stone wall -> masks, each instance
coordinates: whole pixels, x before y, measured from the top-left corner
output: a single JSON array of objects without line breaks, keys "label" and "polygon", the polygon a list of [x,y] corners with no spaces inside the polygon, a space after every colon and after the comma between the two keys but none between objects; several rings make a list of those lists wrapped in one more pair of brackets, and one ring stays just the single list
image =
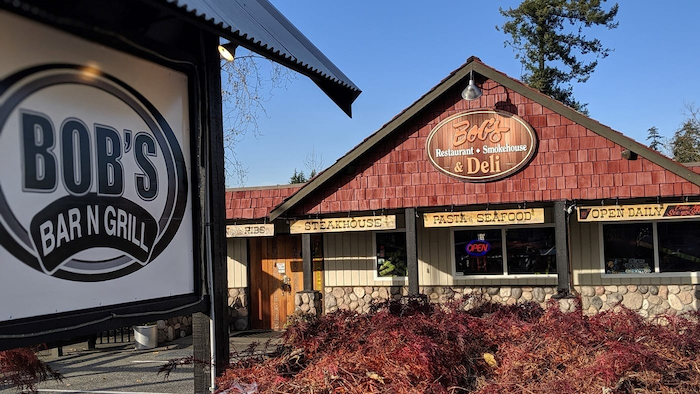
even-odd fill
[{"label": "stone wall", "polygon": [[248,307],[247,288],[228,288],[229,322],[231,332],[232,331],[243,331],[249,328]]},{"label": "stone wall", "polygon": [[192,316],[183,316],[170,318],[166,320],[157,320],[158,334],[158,344],[169,342],[177,338],[186,337],[184,336],[192,335]]},{"label": "stone wall", "polygon": [[619,286],[581,286],[576,289],[581,294],[582,307],[585,313],[592,314],[610,309],[619,302],[628,308],[637,311],[644,317],[653,317],[664,314],[669,314],[673,315],[689,311],[697,310],[700,293],[700,285],[623,285]]},{"label": "stone wall", "polygon": [[403,296],[408,295],[408,291],[407,287],[399,286],[378,287],[325,287],[325,309],[327,313],[333,312],[339,309],[356,311],[365,313],[369,311],[370,304],[373,302],[382,302],[391,299],[399,299]]},{"label": "stone wall", "polygon": [[322,294],[317,291],[302,291],[295,294],[295,310],[302,314],[309,315],[320,316],[323,310],[322,305]]},{"label": "stone wall", "polygon": [[[638,285],[628,285],[624,286],[578,286],[573,290],[581,296],[582,310],[589,315],[610,309],[619,303],[645,317],[653,317],[664,314],[675,314],[695,310],[699,308],[700,285]],[[528,301],[535,301],[544,307],[556,291],[556,287],[550,286],[514,287],[510,286],[496,287],[427,286],[420,288],[420,293],[427,295],[431,302],[442,303],[460,299],[471,294],[479,295],[485,299],[510,305]],[[382,302],[391,299],[398,299],[408,294],[406,287],[396,286],[385,287],[325,287],[325,305],[327,313],[340,309],[367,312],[372,302]],[[573,311],[576,305],[575,300],[570,298],[559,301],[560,308],[565,311]]]}]

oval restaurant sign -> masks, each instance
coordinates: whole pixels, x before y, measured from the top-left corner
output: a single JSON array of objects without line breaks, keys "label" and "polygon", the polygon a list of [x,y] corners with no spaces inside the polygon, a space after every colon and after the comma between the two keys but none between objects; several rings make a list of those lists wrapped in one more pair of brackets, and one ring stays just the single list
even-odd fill
[{"label": "oval restaurant sign", "polygon": [[483,182],[501,179],[512,175],[526,166],[536,153],[537,139],[534,129],[520,117],[503,111],[477,110],[454,115],[441,122],[432,130],[427,139],[426,147],[430,161],[437,169],[447,175],[472,182]]},{"label": "oval restaurant sign", "polygon": [[[115,77],[84,66],[69,64],[45,64],[22,69],[4,78],[0,87],[0,151],[3,165],[14,169],[15,175],[0,178],[0,244],[20,261],[44,274],[73,281],[90,282],[119,278],[146,266],[165,250],[177,232],[183,218],[188,198],[188,180],[183,152],[173,130],[156,108],[134,88]],[[116,117],[107,113],[106,108],[117,113]]]}]

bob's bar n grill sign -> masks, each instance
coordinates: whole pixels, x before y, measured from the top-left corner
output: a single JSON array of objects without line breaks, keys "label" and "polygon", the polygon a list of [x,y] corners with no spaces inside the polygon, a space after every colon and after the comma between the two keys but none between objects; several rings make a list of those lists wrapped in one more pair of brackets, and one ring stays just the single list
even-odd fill
[{"label": "bob's bar n grill sign", "polygon": [[0,67],[0,255],[3,273],[0,277],[0,297],[13,302],[3,302],[0,307],[0,322],[45,315],[195,293],[194,243],[191,193],[188,76],[162,66],[79,38],[5,12],[0,12],[0,23],[6,33],[0,39],[5,55]]}]

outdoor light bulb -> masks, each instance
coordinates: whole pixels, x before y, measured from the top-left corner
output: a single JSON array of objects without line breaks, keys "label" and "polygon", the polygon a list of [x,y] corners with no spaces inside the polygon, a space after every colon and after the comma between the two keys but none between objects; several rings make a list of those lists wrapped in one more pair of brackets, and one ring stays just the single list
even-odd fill
[{"label": "outdoor light bulb", "polygon": [[99,65],[93,62],[89,62],[87,65],[81,68],[81,72],[80,76],[85,80],[95,80],[101,73]]},{"label": "outdoor light bulb", "polygon": [[227,46],[221,45],[219,45],[218,48],[219,53],[222,58],[231,63],[234,59],[234,53],[227,48]]},{"label": "outdoor light bulb", "polygon": [[482,96],[482,92],[481,91],[475,84],[473,79],[470,79],[467,88],[464,89],[461,95],[465,100],[470,101],[477,99]]}]

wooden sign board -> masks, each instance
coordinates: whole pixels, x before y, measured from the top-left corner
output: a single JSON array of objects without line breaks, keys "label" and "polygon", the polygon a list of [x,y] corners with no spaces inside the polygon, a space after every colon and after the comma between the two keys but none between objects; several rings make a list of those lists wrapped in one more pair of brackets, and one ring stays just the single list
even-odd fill
[{"label": "wooden sign board", "polygon": [[532,209],[494,210],[482,211],[445,212],[435,213],[429,213],[423,214],[424,222],[424,227],[448,227],[471,226],[505,225],[524,224],[537,224],[544,223],[544,208],[534,208]]},{"label": "wooden sign board", "polygon": [[429,160],[434,167],[444,174],[467,181],[476,182],[494,181],[513,175],[526,166],[535,155],[537,146],[537,137],[533,128],[520,117],[507,112],[477,110],[479,111],[469,111],[452,116],[439,123],[430,133],[426,141],[426,149]]},{"label": "wooden sign board", "polygon": [[579,222],[612,221],[651,220],[689,218],[695,218],[700,217],[700,203],[674,203],[670,204],[648,204],[626,205],[598,206],[577,207]]},{"label": "wooden sign board", "polygon": [[294,221],[290,227],[290,234],[313,233],[345,232],[354,231],[366,231],[387,230],[396,229],[396,219],[395,215],[387,215],[385,216],[371,216],[338,218],[326,218]]},{"label": "wooden sign board", "polygon": [[274,224],[247,224],[245,225],[230,225],[226,226],[226,237],[230,238],[264,237],[274,236]]}]

